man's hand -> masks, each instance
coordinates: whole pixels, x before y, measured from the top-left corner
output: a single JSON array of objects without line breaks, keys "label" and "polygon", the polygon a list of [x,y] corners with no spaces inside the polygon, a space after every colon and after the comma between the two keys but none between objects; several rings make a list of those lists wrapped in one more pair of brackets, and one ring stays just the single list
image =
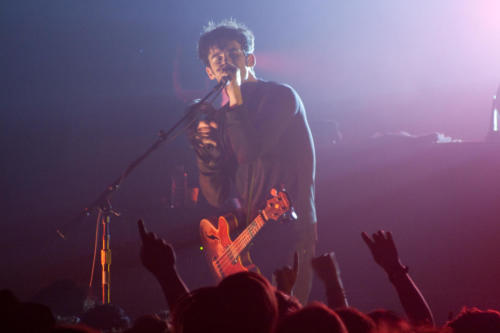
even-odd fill
[{"label": "man's hand", "polygon": [[313,258],[311,262],[313,269],[319,278],[325,283],[338,279],[339,274],[338,265],[336,262],[335,255],[332,251],[331,253],[326,253],[320,256]]},{"label": "man's hand", "polygon": [[198,123],[196,131],[196,139],[200,141],[204,145],[211,145],[216,148],[217,144],[215,137],[215,130],[219,129],[218,128],[218,124],[213,121],[208,122],[203,120]]},{"label": "man's hand", "polygon": [[298,260],[298,255],[297,251],[294,255],[293,267],[287,266],[280,268],[282,269],[277,269],[274,273],[277,285],[277,289],[289,295],[290,295],[295,283],[297,278],[299,258]]},{"label": "man's hand", "polygon": [[238,67],[231,64],[226,64],[223,69],[224,76],[230,77],[225,90],[229,98],[230,107],[231,107],[243,104],[243,100],[241,92],[242,76],[241,71]]},{"label": "man's hand", "polygon": [[380,230],[373,234],[371,239],[367,233],[363,232],[362,237],[365,242],[369,248],[372,254],[374,259],[389,275],[394,272],[404,270],[405,266],[401,264],[395,243],[394,243],[391,232],[387,232]]},{"label": "man's hand", "polygon": [[139,233],[142,241],[142,245],[140,255],[142,263],[148,270],[156,276],[163,276],[167,275],[173,271],[175,271],[175,254],[170,244],[166,243],[166,241],[160,238],[154,233],[147,231],[142,220],[138,220],[138,225]]}]

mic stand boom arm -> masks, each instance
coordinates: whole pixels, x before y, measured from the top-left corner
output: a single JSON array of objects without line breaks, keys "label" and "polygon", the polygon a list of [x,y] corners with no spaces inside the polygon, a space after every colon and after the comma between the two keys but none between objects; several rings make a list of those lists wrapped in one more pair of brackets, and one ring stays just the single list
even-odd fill
[{"label": "mic stand boom arm", "polygon": [[[69,225],[75,225],[81,222],[84,217],[88,216],[95,211],[99,214],[97,218],[102,225],[102,240],[101,255],[102,277],[102,303],[107,304],[111,303],[111,295],[110,291],[111,287],[110,273],[111,261],[111,252],[110,241],[111,235],[109,227],[112,215],[119,216],[119,213],[113,210],[111,206],[111,198],[114,192],[118,190],[123,182],[134,169],[164,142],[176,138],[181,132],[176,132],[182,124],[187,123],[184,129],[195,121],[200,111],[200,106],[215,94],[218,95],[227,84],[229,78],[223,78],[204,98],[189,108],[183,117],[178,121],[166,132],[160,131],[158,139],[141,155],[129,164],[123,173],[103,191],[97,199],[89,205],[84,208],[76,217],[55,231],[61,238],[66,239],[66,230]],[[89,287],[91,287],[92,281],[91,279]]]}]

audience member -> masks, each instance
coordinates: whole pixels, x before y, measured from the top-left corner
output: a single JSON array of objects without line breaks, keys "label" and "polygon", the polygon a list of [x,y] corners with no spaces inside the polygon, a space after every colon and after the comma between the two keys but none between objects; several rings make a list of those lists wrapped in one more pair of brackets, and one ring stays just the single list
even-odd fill
[{"label": "audience member", "polygon": [[312,302],[307,306],[287,316],[281,320],[276,330],[276,333],[312,333],[310,332],[319,333],[348,333],[347,329],[338,315],[322,303]]},{"label": "audience member", "polygon": [[385,332],[389,333],[393,332],[404,333],[408,333],[412,331],[412,326],[408,322],[408,321],[392,311],[383,309],[379,309],[369,312],[367,315],[373,319],[377,327],[380,332]]},{"label": "audience member", "polygon": [[287,266],[283,267],[274,271],[274,277],[276,281],[276,285],[277,289],[291,296],[294,285],[297,279],[298,270],[299,264],[298,254],[295,252],[294,257],[293,267]]},{"label": "audience member", "polygon": [[49,332],[55,327],[55,319],[49,307],[40,304],[27,302],[25,303],[20,303],[16,308],[14,316],[14,328],[13,332],[25,333],[38,332],[40,333]]},{"label": "audience member", "polygon": [[227,277],[220,282],[218,286],[220,296],[223,301],[223,313],[226,317],[234,331],[251,333],[260,332],[264,333],[272,332],[276,323],[278,316],[278,304],[275,295],[274,289],[267,279],[261,275],[253,272],[241,272]]},{"label": "audience member", "polygon": [[129,328],[130,324],[130,318],[126,315],[124,310],[118,306],[113,304],[104,304],[102,305],[98,305],[90,309],[83,314],[81,318],[81,323],[85,324],[92,328],[100,330],[123,330]]},{"label": "audience member", "polygon": [[477,308],[464,308],[455,318],[447,322],[445,326],[451,329],[453,333],[500,333],[500,312],[495,310],[487,310],[483,311]]},{"label": "audience member", "polygon": [[326,292],[328,306],[333,309],[344,307],[348,307],[348,302],[345,293],[340,275],[340,271],[333,252],[327,253],[317,257],[313,258],[311,263],[314,271],[324,285]]},{"label": "audience member", "polygon": [[434,320],[430,308],[422,294],[408,273],[408,267],[402,264],[394,241],[391,233],[381,230],[373,234],[371,239],[364,231],[361,236],[370,250],[376,263],[381,266],[388,276],[389,280],[395,288],[401,303],[410,321],[414,325],[434,325]]},{"label": "audience member", "polygon": [[376,325],[374,321],[370,317],[358,310],[354,308],[350,307],[335,309],[335,313],[339,316],[346,327],[349,333],[376,333]]},{"label": "audience member", "polygon": [[[234,333],[300,333],[304,332],[331,333],[500,333],[500,312],[493,310],[482,311],[476,308],[464,308],[459,315],[452,319],[441,329],[432,326],[433,318],[426,301],[408,274],[408,268],[402,264],[390,232],[379,231],[370,237],[365,233],[361,233],[375,260],[384,270],[397,292],[410,322],[390,310],[380,309],[365,314],[347,305],[339,270],[334,254],[330,253],[314,258],[311,263],[316,273],[325,286],[330,308],[316,301],[304,307],[290,294],[297,275],[298,259],[295,255],[292,267],[284,267],[275,271],[278,288],[273,287],[267,279],[255,272],[242,272],[226,277],[216,286],[200,288],[189,292],[175,268],[175,253],[171,246],[155,234],[147,231],[140,220],[138,226],[142,242],[141,253],[142,263],[159,281],[173,314],[168,323],[155,315],[146,315],[137,319],[131,329],[129,319],[120,307],[110,304],[97,306],[84,313],[79,324],[73,325],[61,324],[57,325],[50,308],[41,304],[20,302],[10,290],[0,290],[0,332],[90,333],[103,332],[145,333]],[[71,304],[66,309],[60,299],[56,299],[55,307],[60,306],[61,313],[68,314]]]},{"label": "audience member", "polygon": [[141,253],[140,254],[141,260],[146,269],[150,271],[156,278],[160,284],[167,302],[171,311],[173,310],[177,301],[189,292],[189,291],[177,272],[175,261],[176,260],[174,251],[171,245],[155,234],[147,231],[143,221],[139,219],[138,224],[139,233],[142,241]]},{"label": "audience member", "polygon": [[136,320],[131,328],[124,332],[126,333],[168,333],[168,327],[167,323],[156,315],[143,315]]}]

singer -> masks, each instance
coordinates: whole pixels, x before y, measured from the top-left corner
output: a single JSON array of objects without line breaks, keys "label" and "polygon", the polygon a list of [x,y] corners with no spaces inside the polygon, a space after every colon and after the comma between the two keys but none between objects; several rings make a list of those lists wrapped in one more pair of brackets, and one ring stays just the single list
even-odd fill
[{"label": "singer", "polygon": [[316,229],[316,214],[314,201],[315,157],[314,146],[303,103],[295,90],[290,86],[257,78],[255,71],[256,59],[254,52],[254,35],[248,28],[234,20],[227,20],[217,24],[209,23],[198,41],[198,53],[205,66],[206,73],[210,79],[219,82],[227,81],[224,92],[229,102],[216,111],[212,119],[199,121],[191,133],[191,141],[197,156],[200,186],[203,194],[211,205],[227,209],[241,208],[248,222],[257,214],[272,187],[284,186],[290,195],[299,220],[288,224],[268,224],[259,233],[250,249],[254,262],[269,280],[274,270],[291,263],[295,252],[299,254],[299,268],[294,294],[302,303],[306,303],[310,291],[312,274],[310,261],[314,255],[317,236]]}]

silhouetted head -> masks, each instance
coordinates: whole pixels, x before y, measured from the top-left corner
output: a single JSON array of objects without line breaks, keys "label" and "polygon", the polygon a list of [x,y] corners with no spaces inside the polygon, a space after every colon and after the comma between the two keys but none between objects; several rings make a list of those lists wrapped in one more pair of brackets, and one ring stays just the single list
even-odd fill
[{"label": "silhouetted head", "polygon": [[124,333],[141,333],[145,332],[150,333],[167,333],[167,323],[156,315],[144,315],[136,319],[131,329],[128,330]]},{"label": "silhouetted head", "polygon": [[172,322],[174,333],[195,333],[199,332],[210,333],[229,332],[229,328],[225,322],[225,315],[222,309],[222,301],[217,287],[207,287],[197,289],[180,299],[175,308],[172,315]]},{"label": "silhouetted head", "polygon": [[368,316],[357,309],[350,307],[345,308],[335,309],[335,311],[340,318],[341,318],[349,333],[375,333],[376,329],[376,325],[374,321]]},{"label": "silhouetted head", "polygon": [[274,328],[278,315],[278,306],[275,294],[275,290],[268,280],[261,275],[253,272],[242,272],[230,276],[221,281],[218,286],[220,296],[223,301],[224,311],[230,321],[230,325],[239,332],[269,332]]},{"label": "silhouetted head", "polygon": [[93,307],[82,315],[81,322],[93,328],[104,330],[108,330],[115,329],[122,330],[128,328],[130,325],[130,318],[125,314],[124,310],[116,305],[112,304],[105,304]]},{"label": "silhouetted head", "polygon": [[349,333],[339,316],[325,305],[317,302],[313,302],[307,306],[285,317],[278,325],[276,333],[308,333],[312,332],[317,333]]},{"label": "silhouetted head", "polygon": [[54,328],[55,324],[55,319],[51,311],[47,306],[35,303],[20,303],[16,309],[14,317],[15,325],[15,332],[23,333],[34,332],[50,332]]},{"label": "silhouetted head", "polygon": [[15,320],[14,315],[17,310],[17,307],[21,304],[17,298],[11,290],[4,289],[0,291],[0,331],[9,331],[13,330],[14,320]]},{"label": "silhouetted head", "polygon": [[453,333],[496,333],[500,332],[500,312],[493,310],[487,310],[483,311],[477,308],[463,308],[461,312],[453,319],[447,322],[445,326],[451,328]]},{"label": "silhouetted head", "polygon": [[46,305],[57,315],[64,316],[80,315],[83,309],[83,305],[85,297],[85,291],[81,288],[73,281],[69,279],[62,279],[55,281],[45,288],[41,290],[33,297],[32,301],[38,303]]},{"label": "silhouetted head", "polygon": [[367,314],[375,323],[377,327],[380,331],[395,332],[409,332],[412,330],[412,326],[408,322],[408,321],[396,313],[392,311],[384,309],[379,309],[371,311]]}]

